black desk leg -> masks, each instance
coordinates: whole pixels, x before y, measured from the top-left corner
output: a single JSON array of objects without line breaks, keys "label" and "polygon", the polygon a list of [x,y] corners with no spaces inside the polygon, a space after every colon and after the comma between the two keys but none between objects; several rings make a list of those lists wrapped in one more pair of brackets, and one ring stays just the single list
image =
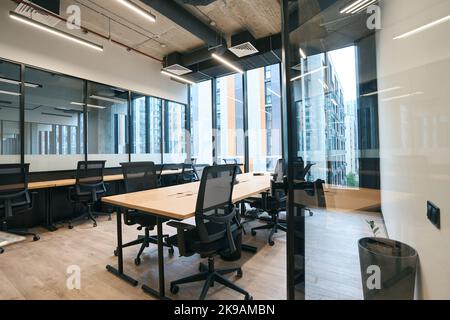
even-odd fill
[{"label": "black desk leg", "polygon": [[44,203],[45,209],[45,223],[44,227],[48,230],[52,232],[57,231],[58,229],[53,222],[53,215],[52,208],[53,210],[52,202],[53,188],[49,188],[45,190],[45,199]]},{"label": "black desk leg", "polygon": [[118,265],[118,269],[117,269],[110,265],[107,265],[106,268],[108,271],[125,281],[134,286],[137,286],[138,283],[139,282],[127,275],[123,273],[123,258],[122,235],[122,209],[118,208],[116,213],[117,219],[117,247]]},{"label": "black desk leg", "polygon": [[143,291],[159,299],[165,300],[169,300],[169,298],[165,296],[165,286],[164,263],[164,251],[163,236],[162,219],[159,217],[157,217],[157,227],[158,249],[158,258],[159,288],[159,292],[155,290],[144,284],[142,288]]},{"label": "black desk leg", "polygon": [[[257,253],[258,249],[257,247],[245,244],[242,244],[241,247],[242,250],[248,252],[253,253]],[[240,212],[239,220],[241,219],[244,214],[246,210],[245,202],[243,200],[240,204]],[[246,234],[245,231],[244,227],[243,229],[244,235]]]}]

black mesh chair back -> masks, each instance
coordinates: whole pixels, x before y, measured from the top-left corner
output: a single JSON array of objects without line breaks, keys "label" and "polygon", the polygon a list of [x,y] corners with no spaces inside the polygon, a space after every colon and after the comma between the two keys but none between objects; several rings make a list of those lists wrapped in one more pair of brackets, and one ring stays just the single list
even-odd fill
[{"label": "black mesh chair back", "polygon": [[192,182],[196,180],[196,177],[194,167],[192,160],[186,160],[182,166],[182,172],[180,176],[180,181],[178,182]]},{"label": "black mesh chair back", "polygon": [[197,164],[195,165],[194,166],[194,171],[196,178],[197,181],[201,181],[204,169],[210,165],[208,164]]},{"label": "black mesh chair back", "polygon": [[77,166],[76,179],[76,184],[75,188],[77,196],[83,196],[92,195],[93,201],[97,201],[97,195],[106,192],[106,189],[104,183],[104,170],[106,161],[80,161]]},{"label": "black mesh chair back", "polygon": [[0,216],[7,217],[11,217],[14,210],[21,208],[28,207],[31,205],[31,197],[28,189],[29,173],[29,164],[4,164],[0,166]]},{"label": "black mesh chair back", "polygon": [[219,166],[209,166],[204,169],[201,180],[197,199],[195,219],[199,237],[202,242],[207,243],[222,239],[227,236],[230,251],[234,252],[236,248],[233,238],[231,225],[236,216],[236,212],[232,201],[232,197],[236,176],[236,165],[221,165]]},{"label": "black mesh chair back", "polygon": [[158,179],[154,162],[133,162],[129,163],[121,163],[124,179],[125,189],[126,193],[137,192],[157,188],[158,186]]}]

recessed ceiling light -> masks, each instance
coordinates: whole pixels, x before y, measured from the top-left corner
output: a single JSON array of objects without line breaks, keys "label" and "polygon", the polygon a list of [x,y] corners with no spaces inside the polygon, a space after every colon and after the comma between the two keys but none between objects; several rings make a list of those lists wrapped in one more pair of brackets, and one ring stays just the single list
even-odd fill
[{"label": "recessed ceiling light", "polygon": [[127,103],[127,101],[123,99],[115,98],[106,97],[97,95],[91,95],[90,98],[98,100],[100,100],[108,102],[123,104],[123,103]]},{"label": "recessed ceiling light", "polygon": [[[106,109],[106,107],[102,106],[95,105],[91,104],[87,104],[87,107],[95,108],[100,109]],[[83,106],[84,108],[85,104],[83,103],[75,102],[71,102],[70,104],[79,106]]]},{"label": "recessed ceiling light", "polygon": [[320,71],[328,68],[328,66],[324,66],[322,67],[321,67],[317,69],[305,73],[295,77],[291,79],[291,81],[295,81],[299,79],[308,75],[310,75],[316,73]]},{"label": "recessed ceiling light", "polygon": [[302,59],[307,59],[307,57],[303,49],[301,48],[299,48],[299,52]]},{"label": "recessed ceiling light", "polygon": [[394,87],[380,90],[368,93],[362,95],[360,96],[365,97],[372,96],[377,94],[384,93],[394,91],[402,88],[400,87],[396,86],[398,87]]},{"label": "recessed ceiling light", "polygon": [[241,73],[242,75],[244,72],[244,71],[233,64],[222,57],[214,53],[213,52],[212,57],[220,62],[225,65],[237,72]]},{"label": "recessed ceiling light", "polygon": [[171,73],[164,70],[161,70],[161,72],[162,74],[170,77],[180,81],[188,84],[192,85],[196,84],[194,82],[184,78]]},{"label": "recessed ceiling light", "polygon": [[[22,83],[19,81],[13,80],[5,78],[0,78],[0,82],[5,83],[17,85],[19,85]],[[42,87],[41,85],[32,83],[25,83],[25,86],[28,87],[35,88]]]},{"label": "recessed ceiling light", "polygon": [[120,3],[136,13],[149,20],[152,22],[156,22],[156,16],[132,2],[128,0],[116,0]]},{"label": "recessed ceiling light", "polygon": [[13,92],[9,91],[6,91],[0,90],[0,94],[10,95],[15,96],[19,96],[22,94],[20,93]]},{"label": "recessed ceiling light", "polygon": [[418,33],[419,33],[431,28],[443,23],[450,21],[450,15],[432,22],[415,29],[398,36],[394,37],[394,41],[395,40],[406,38]]}]

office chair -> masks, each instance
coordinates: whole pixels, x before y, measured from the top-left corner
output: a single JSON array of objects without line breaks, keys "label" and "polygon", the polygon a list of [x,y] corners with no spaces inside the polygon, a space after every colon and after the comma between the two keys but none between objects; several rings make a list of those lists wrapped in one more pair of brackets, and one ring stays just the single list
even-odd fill
[{"label": "office chair", "polygon": [[[121,163],[124,178],[125,192],[130,193],[158,188],[156,169],[154,162],[133,162],[131,163]],[[157,223],[156,217],[147,213],[141,212],[134,210],[126,210],[124,214],[124,223],[129,226],[139,225],[138,230],[144,229],[145,233],[146,234],[138,236],[138,239],[123,245],[122,248],[129,247],[136,245],[141,244],[140,249],[134,261],[136,265],[141,265],[141,256],[146,248],[151,244],[157,244],[158,242],[156,236],[150,236],[150,231],[154,229]],[[164,243],[164,246],[169,247],[169,254],[174,255],[174,246]],[[113,254],[117,256],[117,250],[115,250]],[[164,239],[168,237],[168,235],[163,235]]]},{"label": "office chair", "polygon": [[241,167],[239,166],[238,159],[223,159],[224,163],[227,164],[232,164],[237,165],[237,173],[238,175],[243,173]]},{"label": "office chair", "polygon": [[[164,186],[162,187],[177,185],[179,180],[179,174],[172,174],[168,175],[161,175],[161,186]],[[166,170],[167,171],[173,170],[173,171],[182,169],[184,164],[182,163],[180,164],[163,164],[161,173]]]},{"label": "office chair", "polygon": [[178,177],[178,179],[177,183],[180,184],[188,183],[196,181],[196,178],[194,166],[192,161],[191,160],[187,160],[183,163],[182,167],[182,171]]},{"label": "office chair", "polygon": [[204,169],[210,165],[208,164],[196,164],[195,163],[194,168],[195,181],[201,181]]},{"label": "office chair", "polygon": [[[36,233],[29,232],[25,229],[9,229],[7,223],[9,219],[16,215],[30,212],[33,208],[35,192],[30,194],[28,189],[29,171],[29,164],[1,164],[0,169],[0,230],[6,232],[18,235],[27,236],[33,236],[33,241],[38,241],[40,238]],[[4,253],[4,249],[0,247],[0,254]]]},{"label": "office chair", "polygon": [[235,181],[236,171],[236,165],[222,165],[220,166],[208,167],[204,169],[197,199],[195,215],[195,226],[179,222],[172,221],[167,224],[177,229],[177,235],[170,237],[167,241],[178,247],[181,256],[191,256],[197,253],[203,258],[208,258],[208,266],[206,271],[200,264],[200,273],[195,275],[171,282],[170,287],[171,294],[177,294],[179,290],[179,285],[200,281],[205,281],[199,300],[204,300],[210,288],[217,282],[244,295],[246,300],[253,299],[250,294],[224,277],[225,274],[236,273],[238,277],[242,277],[243,273],[240,267],[222,270],[216,270],[214,264],[214,255],[229,255],[237,252],[236,240],[241,234],[241,229],[236,222],[236,211],[232,201],[232,195]]},{"label": "office chair", "polygon": [[76,177],[76,183],[74,187],[68,188],[68,192],[69,200],[73,202],[75,211],[78,204],[87,208],[86,212],[79,216],[69,221],[69,229],[73,229],[74,227],[73,223],[83,220],[88,219],[92,220],[94,227],[97,227],[97,222],[95,218],[99,216],[109,216],[109,220],[111,220],[111,213],[93,212],[92,208],[106,192],[106,187],[104,181],[104,170],[106,161],[80,161],[77,166]]}]

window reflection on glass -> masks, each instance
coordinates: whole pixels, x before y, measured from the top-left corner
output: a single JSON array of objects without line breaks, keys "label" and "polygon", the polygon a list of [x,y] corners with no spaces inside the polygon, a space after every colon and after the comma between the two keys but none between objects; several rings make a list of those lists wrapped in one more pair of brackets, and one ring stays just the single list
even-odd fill
[{"label": "window reflection on glass", "polygon": [[187,152],[186,113],[186,105],[168,101],[165,102],[164,121],[164,163],[183,163],[187,157]]},{"label": "window reflection on glass", "polygon": [[8,163],[20,161],[21,145],[20,147],[20,66],[15,64],[0,60],[0,156],[0,163]]},{"label": "window reflection on glass", "polygon": [[282,158],[282,152],[281,147],[282,143],[281,130],[281,98],[280,67],[278,64],[269,66],[248,71],[248,79],[247,83],[249,120],[248,121],[249,129],[248,133],[249,139],[249,165],[250,171],[266,171],[273,172],[278,159]]},{"label": "window reflection on glass", "polygon": [[156,163],[161,163],[161,142],[162,100],[158,98],[151,97],[136,93],[132,93],[131,102],[132,148],[132,161],[152,161]]},{"label": "window reflection on glass", "polygon": [[88,85],[88,102],[87,106],[88,112],[88,158],[91,160],[106,160],[106,167],[119,167],[121,162],[128,162],[128,91],[117,88],[89,82]]},{"label": "window reflection on glass", "polygon": [[191,87],[191,144],[192,158],[199,164],[213,164],[212,141],[212,86],[211,81],[205,81]]},{"label": "window reflection on glass", "polygon": [[218,164],[234,162],[240,164],[244,164],[244,138],[243,105],[242,74],[236,74],[217,79],[216,100],[217,106],[216,122],[217,120],[217,131],[215,135],[217,140],[217,150]]},{"label": "window reflection on glass", "polygon": [[84,125],[83,95],[84,81],[79,79],[48,72],[26,67],[25,72],[25,160],[31,164],[30,171],[70,170],[75,168],[77,162],[84,159]]}]

